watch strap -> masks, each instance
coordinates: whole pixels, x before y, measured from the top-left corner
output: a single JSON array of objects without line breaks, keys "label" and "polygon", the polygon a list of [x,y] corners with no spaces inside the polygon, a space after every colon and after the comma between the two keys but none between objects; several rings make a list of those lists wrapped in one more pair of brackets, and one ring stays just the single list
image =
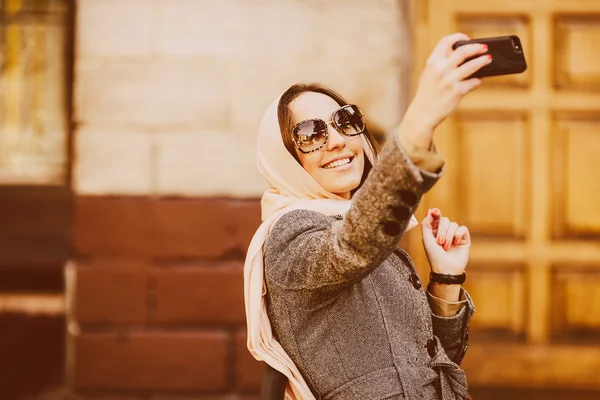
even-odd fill
[{"label": "watch strap", "polygon": [[463,272],[461,275],[441,274],[433,272],[430,272],[430,281],[443,284],[463,284],[466,280],[466,273]]}]

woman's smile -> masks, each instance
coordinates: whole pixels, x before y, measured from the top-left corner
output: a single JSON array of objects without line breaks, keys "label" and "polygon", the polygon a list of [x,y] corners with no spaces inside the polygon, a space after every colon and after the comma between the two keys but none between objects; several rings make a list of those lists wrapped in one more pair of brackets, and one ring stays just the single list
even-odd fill
[{"label": "woman's smile", "polygon": [[343,156],[337,157],[327,163],[320,168],[333,171],[344,171],[349,169],[352,165],[352,161],[354,160],[354,156],[350,155]]}]

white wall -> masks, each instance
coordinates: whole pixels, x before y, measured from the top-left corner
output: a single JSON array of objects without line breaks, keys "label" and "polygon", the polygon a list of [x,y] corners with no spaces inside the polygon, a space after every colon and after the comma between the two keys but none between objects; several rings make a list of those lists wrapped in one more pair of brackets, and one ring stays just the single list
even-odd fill
[{"label": "white wall", "polygon": [[255,136],[262,114],[275,97],[295,82],[320,82],[332,87],[363,108],[370,119],[389,131],[399,122],[403,106],[403,87],[408,81],[407,26],[401,0],[254,0],[78,0],[75,98],[77,130],[75,143],[74,186],[77,193],[85,195],[158,195],[258,197],[266,187],[255,168]]}]

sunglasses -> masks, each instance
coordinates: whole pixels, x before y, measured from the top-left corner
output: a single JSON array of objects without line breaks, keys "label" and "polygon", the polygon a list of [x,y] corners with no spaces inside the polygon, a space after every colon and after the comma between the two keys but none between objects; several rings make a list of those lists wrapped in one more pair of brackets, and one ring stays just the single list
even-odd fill
[{"label": "sunglasses", "polygon": [[329,123],[317,118],[304,120],[295,125],[292,129],[292,138],[299,151],[306,154],[313,152],[320,149],[327,143],[328,137],[328,125],[332,124],[335,129],[340,133],[347,136],[355,136],[363,133],[366,128],[365,118],[359,108],[355,105],[345,105],[332,114],[332,119]]}]

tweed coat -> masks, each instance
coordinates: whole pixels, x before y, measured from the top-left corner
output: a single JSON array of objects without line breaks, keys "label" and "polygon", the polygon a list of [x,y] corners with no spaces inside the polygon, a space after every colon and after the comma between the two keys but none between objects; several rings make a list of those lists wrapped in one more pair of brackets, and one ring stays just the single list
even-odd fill
[{"label": "tweed coat", "polygon": [[455,316],[443,317],[432,314],[426,295],[410,257],[397,244],[421,198],[441,176],[415,167],[394,134],[381,153],[379,159],[360,189],[354,194],[349,211],[345,216],[328,216],[311,210],[294,210],[283,215],[274,225],[266,242],[264,255],[267,310],[275,336],[299,369],[316,398],[329,400],[430,399],[461,399],[467,396],[466,377],[459,365],[467,349],[468,324],[475,310],[469,295],[464,291],[468,303]]}]

